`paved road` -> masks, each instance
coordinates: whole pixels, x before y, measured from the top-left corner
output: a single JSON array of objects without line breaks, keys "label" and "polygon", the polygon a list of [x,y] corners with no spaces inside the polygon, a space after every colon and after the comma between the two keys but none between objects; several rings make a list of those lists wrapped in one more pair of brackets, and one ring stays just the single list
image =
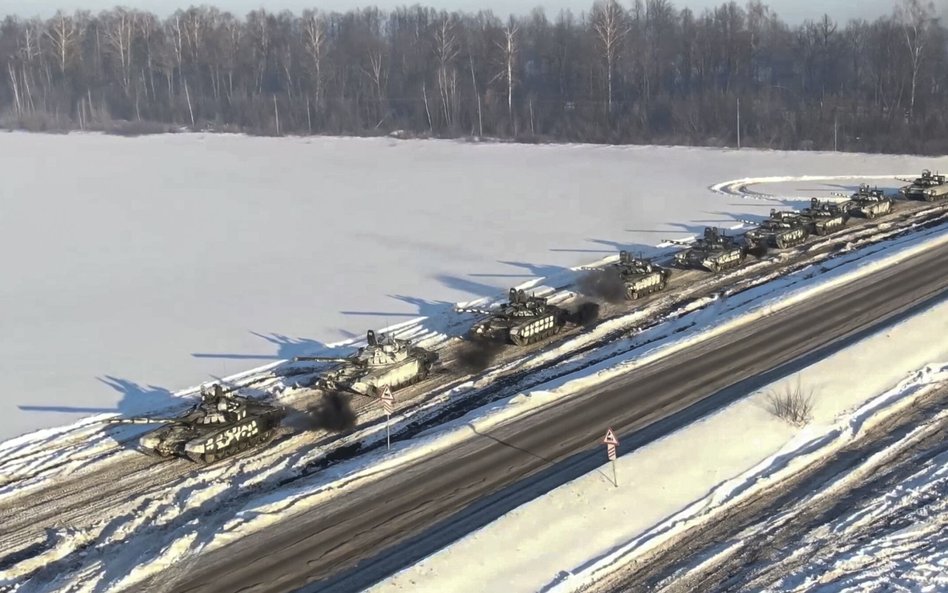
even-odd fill
[{"label": "paved road", "polygon": [[601,386],[468,441],[445,454],[423,459],[394,474],[294,517],[265,532],[246,537],[175,573],[165,572],[161,589],[183,593],[314,591],[357,591],[521,503],[602,463],[599,442],[604,426],[614,426],[625,444],[644,443],[815,359],[918,308],[944,298],[948,290],[948,247],[942,246],[896,266],[833,290],[817,300],[805,302],[641,368],[608,385]]}]

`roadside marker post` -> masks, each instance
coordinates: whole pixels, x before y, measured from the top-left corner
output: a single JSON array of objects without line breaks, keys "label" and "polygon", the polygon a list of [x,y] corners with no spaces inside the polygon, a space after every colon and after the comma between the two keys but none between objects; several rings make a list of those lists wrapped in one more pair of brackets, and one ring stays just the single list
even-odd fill
[{"label": "roadside marker post", "polygon": [[619,445],[619,441],[615,435],[613,430],[610,426],[602,442],[607,446],[607,456],[611,463],[613,471],[614,485],[618,487],[616,468],[617,450],[617,446]]},{"label": "roadside marker post", "polygon": [[385,386],[382,391],[379,398],[382,404],[384,410],[387,416],[386,425],[386,435],[387,449],[390,449],[390,418],[394,410],[394,403],[395,401],[390,386]]}]

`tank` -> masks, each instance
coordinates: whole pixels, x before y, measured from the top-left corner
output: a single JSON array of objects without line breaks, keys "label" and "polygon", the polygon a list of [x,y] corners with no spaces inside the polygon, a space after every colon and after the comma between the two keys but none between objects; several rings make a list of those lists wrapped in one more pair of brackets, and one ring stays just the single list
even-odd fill
[{"label": "tank", "polygon": [[762,222],[755,228],[744,233],[746,247],[750,250],[764,252],[769,248],[785,249],[799,245],[806,241],[809,235],[805,222],[799,213],[790,211],[781,211],[771,210],[771,217]]},{"label": "tank", "polygon": [[335,367],[320,376],[316,385],[325,391],[343,391],[377,398],[382,389],[387,386],[393,391],[424,380],[438,362],[439,358],[438,354],[413,344],[411,340],[399,339],[387,334],[376,335],[375,331],[369,330],[366,338],[367,344],[352,355],[344,357],[298,356],[293,360],[339,363]]},{"label": "tank", "polygon": [[665,289],[671,273],[669,269],[657,265],[648,259],[633,257],[628,251],[620,251],[618,262],[610,267],[618,272],[619,277],[625,286],[627,299],[634,300],[646,295]]},{"label": "tank", "polygon": [[139,441],[140,447],[145,453],[162,458],[180,457],[201,463],[217,461],[269,442],[285,416],[285,409],[264,402],[225,392],[220,385],[215,385],[211,391],[202,388],[201,401],[182,416],[174,418],[143,417],[109,419],[109,424],[164,424],[165,426],[144,434]]},{"label": "tank", "polygon": [[[948,196],[948,182],[945,175],[938,174],[934,174],[926,168],[917,179],[911,180],[909,184],[899,189],[899,192],[908,199],[921,200],[932,202],[944,199]],[[908,179],[901,179],[904,181],[909,181]]]},{"label": "tank", "polygon": [[569,319],[568,311],[547,303],[546,298],[527,295],[525,291],[511,288],[509,292],[509,301],[494,309],[485,309],[469,308],[459,309],[458,312],[470,312],[489,316],[488,318],[475,324],[472,328],[470,334],[473,339],[503,342],[523,346],[540,341],[559,332]]},{"label": "tank", "polygon": [[802,209],[799,214],[803,220],[808,232],[812,234],[823,236],[841,229],[847,224],[850,217],[848,212],[837,202],[821,201],[816,198],[812,198],[809,207]]},{"label": "tank", "polygon": [[746,257],[746,249],[733,238],[725,234],[717,228],[706,227],[703,236],[692,243],[683,243],[676,241],[668,241],[679,245],[688,246],[686,250],[675,254],[674,259],[675,264],[679,267],[705,269],[715,273],[741,265]]},{"label": "tank", "polygon": [[861,184],[857,192],[853,194],[849,197],[849,201],[840,206],[850,214],[864,217],[868,219],[873,219],[891,212],[893,204],[892,199],[885,196],[882,190],[875,188],[870,188],[868,184]]}]

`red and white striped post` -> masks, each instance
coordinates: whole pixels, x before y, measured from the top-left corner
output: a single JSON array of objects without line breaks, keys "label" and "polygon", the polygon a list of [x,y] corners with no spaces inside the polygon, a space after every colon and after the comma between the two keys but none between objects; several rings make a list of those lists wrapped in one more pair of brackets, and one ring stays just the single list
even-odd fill
[{"label": "red and white striped post", "polygon": [[614,485],[618,487],[616,468],[617,450],[617,446],[619,445],[619,441],[615,435],[613,429],[609,427],[603,441],[607,448],[607,456],[611,463],[613,471]]},{"label": "red and white striped post", "polygon": [[386,425],[386,433],[387,449],[390,449],[390,418],[394,410],[394,404],[395,400],[390,387],[386,385],[382,390],[379,399],[387,416]]}]

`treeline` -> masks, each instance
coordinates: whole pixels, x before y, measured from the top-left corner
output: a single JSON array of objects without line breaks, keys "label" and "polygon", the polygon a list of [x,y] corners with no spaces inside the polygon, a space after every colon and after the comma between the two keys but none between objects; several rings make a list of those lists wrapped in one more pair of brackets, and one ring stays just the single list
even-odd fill
[{"label": "treeline", "polygon": [[417,6],[385,12],[371,7],[337,14],[308,10],[299,15],[258,10],[240,18],[212,7],[191,7],[162,20],[147,12],[119,8],[99,13],[57,14],[48,20],[7,17],[0,27],[0,124],[27,129],[102,129],[135,134],[177,128],[241,131],[264,134],[397,134],[444,137],[476,136],[535,141],[690,144],[927,153],[948,152],[948,39],[930,4],[903,0],[890,17],[840,24],[826,17],[790,27],[758,0],[741,7],[733,1],[697,15],[666,0],[635,0],[631,6],[600,0],[585,14],[560,13],[551,19],[538,9],[528,16],[502,19],[490,12],[452,13]]}]

